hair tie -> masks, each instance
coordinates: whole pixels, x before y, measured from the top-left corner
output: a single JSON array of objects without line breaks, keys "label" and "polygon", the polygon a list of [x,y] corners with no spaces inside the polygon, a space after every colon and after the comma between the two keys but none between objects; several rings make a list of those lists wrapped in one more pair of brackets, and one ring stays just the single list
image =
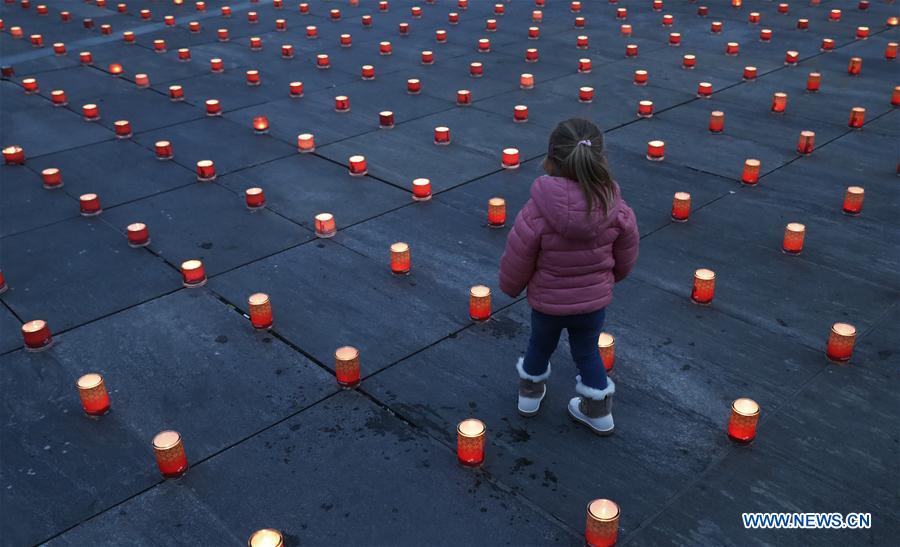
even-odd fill
[{"label": "hair tie", "polygon": [[592,146],[592,144],[590,140],[581,140],[576,144],[580,145],[584,145],[590,147]]}]

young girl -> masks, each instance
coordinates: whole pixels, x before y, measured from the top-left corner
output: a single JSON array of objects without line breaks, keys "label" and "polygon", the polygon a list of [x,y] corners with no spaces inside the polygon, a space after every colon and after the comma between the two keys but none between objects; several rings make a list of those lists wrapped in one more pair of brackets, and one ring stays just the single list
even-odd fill
[{"label": "young girl", "polygon": [[576,379],[576,397],[569,401],[568,410],[571,417],[601,435],[612,434],[614,427],[611,411],[611,399],[616,387],[606,374],[596,345],[604,322],[605,308],[612,299],[613,285],[627,276],[638,257],[639,236],[634,213],[621,197],[619,186],[611,178],[604,152],[602,132],[592,123],[583,119],[571,119],[559,124],[550,136],[548,153],[542,165],[548,174],[535,179],[530,191],[530,198],[518,215],[509,236],[500,267],[500,288],[509,295],[516,297],[527,287],[528,301],[532,308],[532,331],[526,355],[518,360],[519,386],[518,412],[525,417],[535,416],[546,393],[546,381],[550,374],[549,358],[556,348],[562,330],[567,329],[573,358],[580,372]]}]

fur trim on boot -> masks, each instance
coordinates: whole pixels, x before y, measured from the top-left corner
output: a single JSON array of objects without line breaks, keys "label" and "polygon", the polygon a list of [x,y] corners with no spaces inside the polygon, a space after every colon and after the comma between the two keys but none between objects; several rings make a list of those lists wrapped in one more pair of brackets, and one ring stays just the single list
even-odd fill
[{"label": "fur trim on boot", "polygon": [[551,373],[551,367],[549,361],[546,372],[540,375],[532,375],[527,373],[523,368],[524,358],[520,357],[518,360],[516,367],[520,378],[525,380],[529,380],[533,382],[542,382],[548,379]]},{"label": "fur trim on boot", "polygon": [[576,378],[576,392],[582,396],[591,399],[600,400],[615,393],[615,384],[612,379],[607,378],[607,387],[603,389],[592,388],[583,384],[580,374]]}]

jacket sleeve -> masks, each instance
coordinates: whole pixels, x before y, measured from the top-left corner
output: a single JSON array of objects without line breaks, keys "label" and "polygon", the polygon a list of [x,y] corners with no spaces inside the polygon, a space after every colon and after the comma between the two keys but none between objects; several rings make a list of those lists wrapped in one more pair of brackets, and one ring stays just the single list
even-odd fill
[{"label": "jacket sleeve", "polygon": [[638,257],[640,238],[636,218],[632,209],[623,202],[618,213],[618,221],[620,232],[613,245],[613,256],[615,263],[613,270],[615,282],[621,281],[629,275]]},{"label": "jacket sleeve", "polygon": [[538,209],[530,198],[517,216],[513,227],[509,234],[504,252],[501,259],[499,279],[501,291],[512,297],[516,297],[524,290],[534,273],[540,249],[543,223]]}]

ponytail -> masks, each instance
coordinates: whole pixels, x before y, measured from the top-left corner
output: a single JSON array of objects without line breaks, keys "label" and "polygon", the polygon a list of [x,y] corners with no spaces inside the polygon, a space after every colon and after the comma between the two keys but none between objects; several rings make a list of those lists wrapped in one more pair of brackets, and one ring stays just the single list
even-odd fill
[{"label": "ponytail", "polygon": [[559,124],[551,135],[548,150],[548,154],[544,162],[545,170],[551,175],[567,178],[578,183],[584,193],[588,208],[587,215],[597,207],[607,215],[615,200],[615,188],[603,149],[603,135],[595,124],[583,119],[573,118]]}]

